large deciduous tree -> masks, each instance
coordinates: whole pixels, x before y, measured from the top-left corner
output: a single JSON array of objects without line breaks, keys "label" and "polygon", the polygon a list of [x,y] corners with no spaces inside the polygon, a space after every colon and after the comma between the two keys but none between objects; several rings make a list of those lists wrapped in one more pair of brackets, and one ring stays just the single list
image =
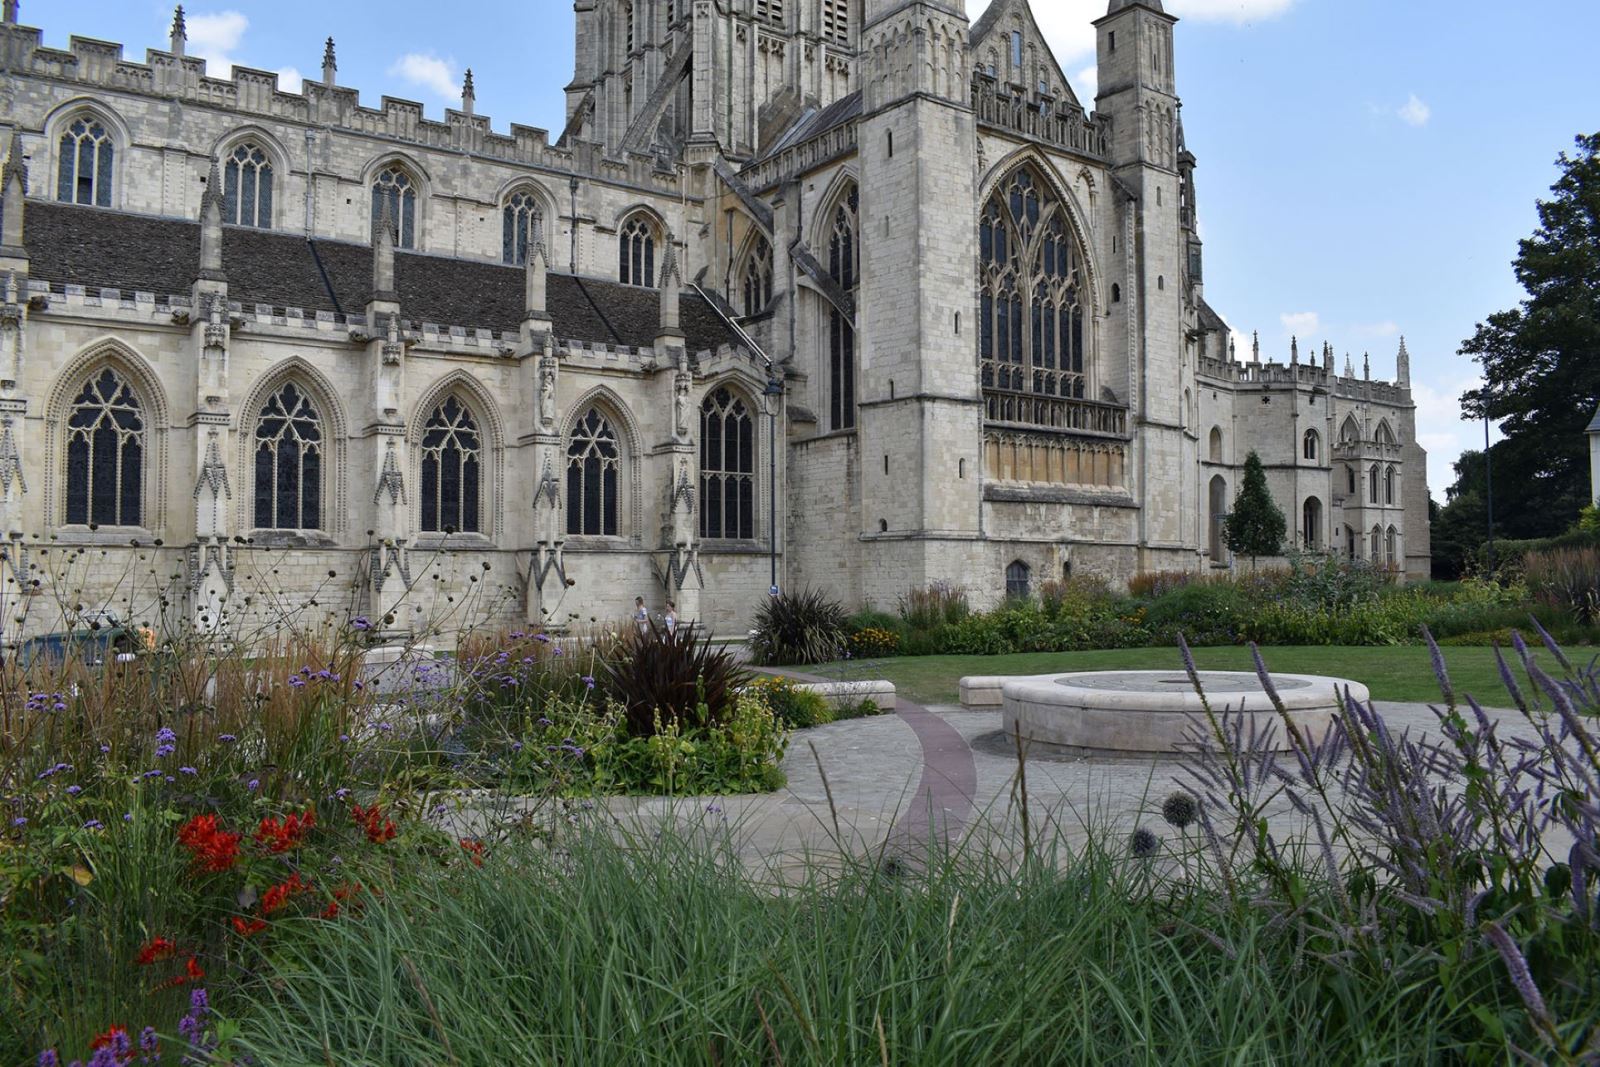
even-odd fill
[{"label": "large deciduous tree", "polygon": [[1284,515],[1273,499],[1267,484],[1263,466],[1257,452],[1251,451],[1246,460],[1241,488],[1232,511],[1224,520],[1223,535],[1228,547],[1234,554],[1251,556],[1253,570],[1258,556],[1275,556],[1281,551],[1287,528]]},{"label": "large deciduous tree", "polygon": [[1538,203],[1539,226],[1532,236],[1522,241],[1513,267],[1528,295],[1518,308],[1493,314],[1459,350],[1482,364],[1485,385],[1461,398],[1467,416],[1500,420],[1505,439],[1492,449],[1497,534],[1524,537],[1549,536],[1566,529],[1590,501],[1586,427],[1600,400],[1600,135],[1577,137],[1575,154],[1562,153],[1557,161],[1562,173],[1549,198]]}]

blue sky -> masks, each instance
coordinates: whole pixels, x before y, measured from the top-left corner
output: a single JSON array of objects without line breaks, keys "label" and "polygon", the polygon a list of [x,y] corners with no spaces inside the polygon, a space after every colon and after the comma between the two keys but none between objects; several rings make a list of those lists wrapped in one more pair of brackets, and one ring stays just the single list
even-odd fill
[{"label": "blue sky", "polygon": [[[1391,377],[1401,332],[1408,338],[1422,443],[1430,450],[1430,486],[1441,500],[1461,448],[1481,446],[1481,428],[1460,423],[1458,395],[1476,382],[1475,365],[1454,353],[1480,319],[1520,299],[1509,262],[1536,222],[1534,203],[1556,178],[1555,158],[1578,133],[1600,129],[1600,81],[1591,49],[1600,37],[1600,4],[1592,0],[1544,0],[1530,19],[1527,5],[1485,0],[1167,0],[1167,9],[1181,18],[1175,50],[1188,144],[1199,158],[1198,186],[1209,300],[1243,336],[1259,329],[1265,358],[1286,360],[1291,333],[1310,351],[1331,340],[1340,356],[1371,351],[1375,376]],[[457,103],[461,72],[474,69],[478,110],[503,131],[513,121],[558,131],[564,118],[562,88],[571,78],[572,11],[568,0],[345,3],[304,0],[202,2],[189,5],[190,54],[283,73],[287,80],[319,73],[324,37],[338,40],[340,82],[360,89],[369,105],[385,94],[422,101],[436,116]],[[165,42],[173,5],[147,0],[22,0],[22,22],[43,27],[47,44],[64,47],[71,34],[121,42],[132,59]],[[1085,103],[1092,107],[1094,18],[1105,11],[1105,0],[1034,0],[1041,23]],[[975,19],[987,2],[971,0],[968,11]]]}]

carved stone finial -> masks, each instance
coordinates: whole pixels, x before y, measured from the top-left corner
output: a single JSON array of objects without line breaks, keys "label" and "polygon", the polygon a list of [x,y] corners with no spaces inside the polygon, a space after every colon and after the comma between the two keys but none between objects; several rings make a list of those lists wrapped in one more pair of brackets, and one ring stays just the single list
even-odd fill
[{"label": "carved stone finial", "polygon": [[1407,388],[1410,384],[1410,357],[1403,334],[1400,339],[1400,345],[1397,357],[1397,384]]},{"label": "carved stone finial", "polygon": [[1345,361],[1344,374],[1345,378],[1354,378],[1354,369],[1351,354],[1347,352]]},{"label": "carved stone finial", "polygon": [[330,88],[336,84],[336,77],[337,65],[334,39],[330,36],[326,41],[325,50],[322,65],[323,83]]},{"label": "carved stone finial", "polygon": [[474,111],[475,91],[472,69],[468,68],[465,73],[462,95],[462,109],[465,114],[472,115]]},{"label": "carved stone finial", "polygon": [[0,170],[0,186],[5,194],[9,194],[11,184],[14,178],[20,181],[22,194],[26,195],[28,172],[20,130],[13,130],[9,143],[8,154],[3,170]]},{"label": "carved stone finial", "polygon": [[223,241],[224,197],[218,161],[213,157],[207,181],[207,187],[202,199],[201,213],[201,279],[213,281],[226,281],[223,263]]},{"label": "carved stone finial", "polygon": [[11,137],[8,157],[0,174],[0,199],[4,206],[3,219],[0,219],[0,245],[12,259],[25,257],[23,240],[28,176],[20,132],[14,130]]},{"label": "carved stone finial", "polygon": [[182,57],[185,53],[185,45],[187,37],[185,13],[182,5],[177,5],[170,33],[170,50],[174,55]]},{"label": "carved stone finial", "polygon": [[1253,331],[1252,348],[1252,352],[1253,362],[1260,364],[1260,350],[1259,331]]},{"label": "carved stone finial", "polygon": [[16,24],[19,16],[19,0],[4,0],[3,7],[3,20],[4,24]]},{"label": "carved stone finial", "polygon": [[395,300],[395,243],[393,197],[386,194],[380,196],[379,214],[375,224],[372,287],[371,300]]},{"label": "carved stone finial", "polygon": [[1299,361],[1299,352],[1297,336],[1292,336],[1291,341],[1291,365],[1298,365]]},{"label": "carved stone finial", "polygon": [[1364,378],[1370,381],[1371,375],[1371,370],[1370,353],[1364,353],[1364,362],[1363,364]]}]

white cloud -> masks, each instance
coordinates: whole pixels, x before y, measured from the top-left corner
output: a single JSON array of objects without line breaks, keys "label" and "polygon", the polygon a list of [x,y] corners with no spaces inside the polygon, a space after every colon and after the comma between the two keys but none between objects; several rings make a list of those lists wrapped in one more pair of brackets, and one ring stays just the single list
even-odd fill
[{"label": "white cloud", "polygon": [[1381,338],[1397,337],[1401,328],[1397,323],[1390,321],[1382,322],[1356,324],[1353,329],[1355,333],[1364,337]]},{"label": "white cloud", "polygon": [[1437,388],[1428,382],[1413,378],[1412,396],[1416,406],[1417,441],[1428,453],[1428,481],[1431,494],[1442,503],[1445,499],[1445,491],[1454,481],[1454,464],[1464,450],[1482,449],[1482,425],[1464,421],[1459,399],[1463,393],[1481,386],[1481,377],[1470,376],[1444,382]]},{"label": "white cloud", "polygon": [[238,48],[249,25],[249,19],[240,12],[230,10],[221,12],[189,15],[186,19],[186,53],[206,60],[209,75],[222,78],[230,77],[235,60],[232,55]]},{"label": "white cloud", "polygon": [[418,53],[408,53],[399,58],[389,69],[389,74],[426,89],[445,100],[454,100],[459,98],[461,91],[461,79],[452,60],[445,60],[433,55]]},{"label": "white cloud", "polygon": [[302,90],[303,74],[296,68],[291,66],[278,69],[277,72],[279,80],[278,84],[281,91],[289,93],[298,93]]},{"label": "white cloud", "polygon": [[1431,108],[1413,92],[1406,103],[1396,110],[1396,114],[1402,121],[1411,126],[1419,128],[1426,125],[1431,119]]},{"label": "white cloud", "polygon": [[1168,12],[1179,17],[1200,21],[1225,21],[1241,25],[1277,17],[1287,11],[1293,4],[1295,0],[1167,0],[1165,7]]},{"label": "white cloud", "polygon": [[1319,314],[1313,311],[1306,311],[1280,314],[1280,321],[1286,333],[1303,338],[1308,338],[1321,329],[1321,322]]},{"label": "white cloud", "polygon": [[1089,66],[1070,78],[1074,88],[1078,93],[1081,101],[1092,107],[1092,102],[1098,93],[1098,66]]}]

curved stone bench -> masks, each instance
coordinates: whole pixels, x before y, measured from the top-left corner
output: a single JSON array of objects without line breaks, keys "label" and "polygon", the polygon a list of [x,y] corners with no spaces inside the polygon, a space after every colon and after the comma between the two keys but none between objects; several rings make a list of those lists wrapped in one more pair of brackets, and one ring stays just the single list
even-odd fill
[{"label": "curved stone bench", "polygon": [[[1119,752],[1170,754],[1192,749],[1194,725],[1206,728],[1201,700],[1186,673],[1167,671],[1130,671],[1069,674],[1007,679],[1002,688],[1004,728],[1008,736],[1020,732],[1024,741],[1044,752]],[[1371,696],[1365,686],[1344,680],[1317,676],[1273,674],[1272,679],[1291,721],[1309,740],[1320,740],[1329,730],[1347,687],[1353,697],[1364,702]],[[1281,751],[1289,747],[1287,730],[1253,672],[1201,672],[1200,678],[1213,711],[1220,716],[1225,711],[1250,717],[1257,732],[1271,731],[1272,748]]]}]

